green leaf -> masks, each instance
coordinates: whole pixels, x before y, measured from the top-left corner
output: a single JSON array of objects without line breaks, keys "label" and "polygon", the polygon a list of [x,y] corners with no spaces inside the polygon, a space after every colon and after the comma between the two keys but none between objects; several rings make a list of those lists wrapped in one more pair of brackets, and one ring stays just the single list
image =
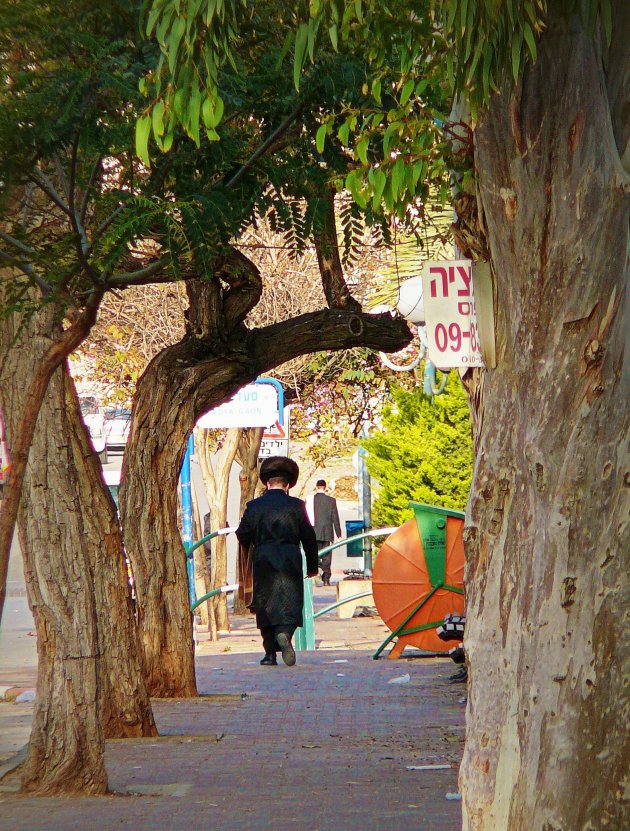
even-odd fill
[{"label": "green leaf", "polygon": [[216,127],[215,114],[213,104],[209,96],[206,96],[202,105],[201,111],[203,122],[206,128],[210,129]]},{"label": "green leaf", "polygon": [[139,118],[136,123],[136,155],[148,166],[150,163],[148,148],[148,143],[151,130],[152,121],[150,115],[146,115]]},{"label": "green leaf", "polygon": [[201,102],[201,93],[197,79],[193,83],[188,109],[188,133],[198,148],[200,145],[200,123],[199,125]]},{"label": "green leaf", "polygon": [[391,141],[394,135],[397,134],[403,123],[399,121],[393,121],[387,128],[384,135],[383,140],[383,149],[384,157],[387,158],[389,154],[390,146]]},{"label": "green leaf", "polygon": [[492,46],[488,45],[485,52],[482,73],[483,92],[485,101],[489,98],[490,90],[490,71],[493,55],[493,51]]},{"label": "green leaf", "polygon": [[368,162],[367,152],[369,144],[369,137],[364,135],[359,141],[356,146],[356,154],[363,164],[367,166]]},{"label": "green leaf", "polygon": [[338,51],[338,31],[337,26],[334,22],[329,28],[329,34],[332,46],[335,51]]},{"label": "green leaf", "polygon": [[159,100],[154,106],[152,112],[152,124],[154,135],[160,139],[164,134],[164,123],[163,119],[165,107],[163,101]]},{"label": "green leaf", "polygon": [[387,178],[383,170],[379,168],[374,170],[373,179],[374,184],[373,185],[374,189],[372,201],[373,210],[377,210],[380,205],[382,196],[387,180]]},{"label": "green leaf", "polygon": [[396,200],[399,194],[401,186],[404,182],[405,174],[405,163],[403,157],[399,156],[396,160],[391,175],[391,186],[393,199]]},{"label": "green leaf", "polygon": [[412,77],[406,81],[403,87],[401,94],[400,101],[401,106],[405,106],[409,100],[415,86],[415,81]]},{"label": "green leaf", "polygon": [[295,45],[294,68],[294,83],[296,90],[299,90],[300,77],[305,58],[308,41],[309,31],[308,24],[301,23],[296,34]]},{"label": "green leaf", "polygon": [[320,154],[323,153],[327,132],[327,124],[322,124],[318,129],[316,135],[316,146],[317,150]]},{"label": "green leaf", "polygon": [[319,28],[319,20],[315,20],[311,19],[308,24],[308,52],[311,62],[314,62],[315,48],[315,44],[317,35]]},{"label": "green leaf", "polygon": [[177,89],[173,97],[173,110],[178,119],[181,121],[183,120],[185,109],[186,95],[183,89],[179,88],[181,89]]},{"label": "green leaf", "polygon": [[172,146],[174,137],[174,132],[171,127],[166,134],[163,140],[162,147],[163,152],[169,152]]},{"label": "green leaf", "polygon": [[215,103],[215,114],[216,122],[215,126],[220,123],[223,117],[224,111],[224,102],[222,98],[217,95]]},{"label": "green leaf", "polygon": [[178,55],[180,43],[186,27],[186,20],[182,17],[177,17],[174,23],[168,38],[168,61],[169,71],[173,74]]},{"label": "green leaf", "polygon": [[535,62],[537,58],[537,53],[535,39],[531,27],[528,23],[525,23],[523,29],[524,37],[527,43],[533,62]]},{"label": "green leaf", "polygon": [[514,80],[516,82],[518,81],[520,65],[522,42],[522,34],[516,32],[512,40],[511,50],[512,54],[512,68]]},{"label": "green leaf", "polygon": [[349,140],[350,125],[349,120],[346,120],[340,127],[338,131],[338,137],[341,142],[344,146],[348,146]]},{"label": "green leaf", "polygon": [[381,82],[380,78],[376,78],[372,84],[372,95],[377,103],[381,104]]}]

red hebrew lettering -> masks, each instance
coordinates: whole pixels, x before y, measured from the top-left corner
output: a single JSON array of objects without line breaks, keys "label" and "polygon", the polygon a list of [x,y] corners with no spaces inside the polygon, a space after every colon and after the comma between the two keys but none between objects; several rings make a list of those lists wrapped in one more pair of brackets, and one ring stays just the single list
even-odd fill
[{"label": "red hebrew lettering", "polygon": [[462,302],[458,303],[458,313],[463,316],[467,316],[474,313],[474,304],[467,301]]},{"label": "red hebrew lettering", "polygon": [[[430,267],[429,272],[432,274],[436,274],[441,275],[442,281],[442,290],[441,297],[448,297],[448,279],[447,270],[442,267]],[[430,296],[433,298],[437,297],[437,279],[431,279],[430,284]]]},{"label": "red hebrew lettering", "polygon": [[463,281],[466,287],[458,290],[458,296],[470,296],[470,291],[471,273],[470,269],[466,267],[458,266],[457,269],[460,277]]}]

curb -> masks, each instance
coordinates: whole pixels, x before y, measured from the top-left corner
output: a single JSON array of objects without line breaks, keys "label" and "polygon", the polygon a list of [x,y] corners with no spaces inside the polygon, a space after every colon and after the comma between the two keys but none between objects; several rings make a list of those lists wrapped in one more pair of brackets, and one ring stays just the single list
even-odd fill
[{"label": "curb", "polygon": [[10,759],[0,766],[0,782],[9,774],[21,765],[26,760],[29,744],[27,743],[14,755]]}]

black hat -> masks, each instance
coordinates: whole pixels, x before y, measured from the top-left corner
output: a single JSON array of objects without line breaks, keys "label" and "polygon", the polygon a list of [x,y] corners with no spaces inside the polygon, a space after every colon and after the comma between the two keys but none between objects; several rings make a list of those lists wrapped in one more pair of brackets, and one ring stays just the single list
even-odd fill
[{"label": "black hat", "polygon": [[287,457],[279,456],[267,457],[262,463],[259,475],[261,482],[266,485],[271,478],[280,477],[287,479],[290,488],[296,485],[299,475],[299,468],[296,462]]}]

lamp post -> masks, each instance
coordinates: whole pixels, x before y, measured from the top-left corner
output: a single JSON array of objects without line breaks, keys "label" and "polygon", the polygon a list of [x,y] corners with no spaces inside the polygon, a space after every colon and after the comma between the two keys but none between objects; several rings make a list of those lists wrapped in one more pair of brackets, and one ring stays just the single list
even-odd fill
[{"label": "lamp post", "polygon": [[[371,516],[371,478],[367,469],[367,453],[363,447],[359,445],[358,454],[358,494],[360,518],[363,523],[364,532],[370,530],[372,521]],[[372,541],[370,537],[365,537],[363,541],[363,569],[366,577],[371,577],[372,573]],[[361,438],[368,438],[368,422],[363,422],[361,430]]]}]

